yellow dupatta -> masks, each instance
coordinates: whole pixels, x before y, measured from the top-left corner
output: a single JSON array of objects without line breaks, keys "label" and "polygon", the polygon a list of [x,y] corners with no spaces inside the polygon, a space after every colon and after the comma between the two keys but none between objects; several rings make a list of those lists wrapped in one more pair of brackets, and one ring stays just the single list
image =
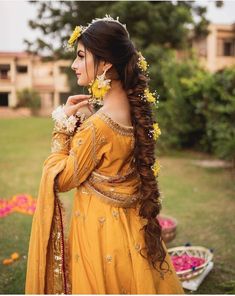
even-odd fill
[{"label": "yellow dupatta", "polygon": [[91,116],[79,127],[79,131],[75,133],[71,140],[67,134],[53,132],[52,143],[52,152],[44,162],[43,167],[42,175],[39,187],[36,210],[33,217],[29,245],[25,289],[25,294],[71,294],[71,288],[68,269],[67,246],[64,235],[64,227],[63,218],[65,211],[58,195],[59,188],[61,192],[68,191],[84,182],[99,162],[105,150],[106,141],[102,132],[95,123],[97,119]]},{"label": "yellow dupatta", "polygon": [[64,169],[66,160],[59,154],[54,155],[50,155],[44,163],[42,175],[40,184],[36,210],[33,217],[30,240],[29,247],[27,269],[25,289],[25,294],[68,294],[69,292],[68,274],[65,249],[66,247],[64,237],[62,212],[64,210],[57,194],[56,181],[56,176]]}]

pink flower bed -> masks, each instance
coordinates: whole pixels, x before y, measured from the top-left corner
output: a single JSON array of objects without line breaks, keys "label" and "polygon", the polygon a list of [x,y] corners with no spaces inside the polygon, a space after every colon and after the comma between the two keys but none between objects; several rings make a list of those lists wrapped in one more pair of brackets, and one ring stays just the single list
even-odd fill
[{"label": "pink flower bed", "polygon": [[25,194],[21,194],[19,195],[14,195],[10,200],[0,199],[0,218],[4,217],[14,212],[18,212],[31,215],[35,212],[36,206],[36,199],[33,199],[32,196]]}]

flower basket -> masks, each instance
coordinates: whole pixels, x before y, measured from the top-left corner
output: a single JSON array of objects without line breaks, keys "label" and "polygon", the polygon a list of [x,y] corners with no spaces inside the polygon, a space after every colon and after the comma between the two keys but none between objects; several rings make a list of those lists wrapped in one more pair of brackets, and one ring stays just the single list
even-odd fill
[{"label": "flower basket", "polygon": [[168,252],[170,255],[177,274],[181,281],[188,280],[197,276],[203,272],[206,268],[210,261],[212,261],[213,255],[213,254],[211,250],[204,247],[198,246],[181,246],[179,247],[170,248],[169,247]]},{"label": "flower basket", "polygon": [[167,243],[171,241],[175,238],[176,234],[176,230],[177,226],[178,223],[176,219],[172,217],[164,215],[160,214],[162,215],[158,215],[157,219],[162,227],[162,237],[165,243]]}]

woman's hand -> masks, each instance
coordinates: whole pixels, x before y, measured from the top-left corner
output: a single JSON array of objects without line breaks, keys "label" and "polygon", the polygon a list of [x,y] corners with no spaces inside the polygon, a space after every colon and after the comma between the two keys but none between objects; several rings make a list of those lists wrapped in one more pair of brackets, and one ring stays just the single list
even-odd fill
[{"label": "woman's hand", "polygon": [[88,108],[92,114],[93,112],[93,110],[88,101],[88,100],[91,96],[92,95],[79,94],[81,95],[77,95],[69,96],[66,103],[64,107],[64,111],[67,116],[75,115],[81,108],[84,109],[84,107],[88,107]]}]

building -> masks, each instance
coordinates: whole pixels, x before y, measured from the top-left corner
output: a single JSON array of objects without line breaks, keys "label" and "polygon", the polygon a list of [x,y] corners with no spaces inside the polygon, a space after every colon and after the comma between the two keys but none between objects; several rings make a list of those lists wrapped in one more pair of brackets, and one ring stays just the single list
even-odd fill
[{"label": "building", "polygon": [[[66,68],[71,66],[71,61],[66,60],[62,60],[43,62],[39,56],[29,54],[25,52],[0,52],[0,107],[14,107],[17,103],[17,91],[26,88],[33,88],[39,92],[41,99],[41,104],[43,112],[49,114],[53,108],[66,101],[70,94],[70,90],[68,85],[67,76],[64,71]],[[207,37],[199,39],[191,39],[191,44],[198,55],[202,63],[209,71],[213,72],[230,66],[235,65],[235,23],[230,25],[212,24],[209,25],[209,33]],[[186,53],[178,51],[177,56],[182,59]]]},{"label": "building", "polygon": [[210,24],[208,28],[210,32],[206,38],[199,39],[192,41],[192,46],[195,50],[205,68],[212,72],[218,71],[218,70],[235,65],[235,23],[233,24]]},{"label": "building", "polygon": [[41,106],[43,110],[48,110],[49,114],[52,109],[62,103],[69,95],[69,88],[66,74],[64,72],[65,68],[70,67],[71,62],[67,60],[48,61],[46,62],[42,61],[40,57],[26,52],[0,52],[0,107],[14,107],[17,103],[17,92],[25,88],[31,88],[36,90],[39,92],[41,99]]}]

